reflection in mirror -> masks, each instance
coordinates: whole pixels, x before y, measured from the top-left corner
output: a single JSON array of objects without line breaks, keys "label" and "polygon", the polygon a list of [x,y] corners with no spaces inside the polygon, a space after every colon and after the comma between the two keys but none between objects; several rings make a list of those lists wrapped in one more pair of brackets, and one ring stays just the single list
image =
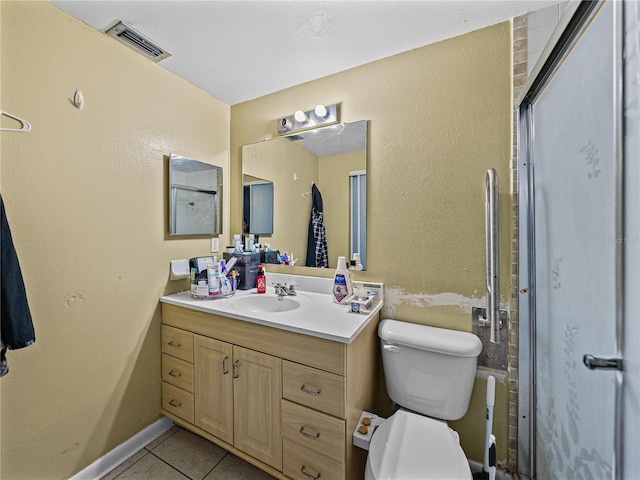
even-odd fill
[{"label": "reflection in mirror", "polygon": [[[266,213],[256,213],[252,210],[258,206],[247,202],[246,187],[243,208],[244,219],[248,224],[248,233],[260,233],[262,243],[269,243],[271,247],[292,254],[298,266],[315,266],[315,240],[309,230],[312,213],[312,185],[316,186],[323,202],[322,219],[326,235],[328,263],[328,268],[336,268],[338,256],[343,256],[350,260],[359,253],[362,269],[366,269],[366,216],[367,120],[331,126],[242,146],[242,170],[244,187],[256,184],[269,184],[272,191],[273,205],[259,203]],[[259,225],[263,221],[272,227],[271,237],[264,238],[265,232],[256,232],[253,224]]]},{"label": "reflection in mirror", "polygon": [[269,235],[273,234],[273,209],[274,195],[273,182],[247,175],[243,175],[243,233],[250,233],[260,235]]},{"label": "reflection in mirror", "polygon": [[220,234],[222,230],[221,210],[222,206],[222,168],[195,160],[172,154],[169,159],[170,204],[169,215],[169,229],[170,235],[193,235]]}]

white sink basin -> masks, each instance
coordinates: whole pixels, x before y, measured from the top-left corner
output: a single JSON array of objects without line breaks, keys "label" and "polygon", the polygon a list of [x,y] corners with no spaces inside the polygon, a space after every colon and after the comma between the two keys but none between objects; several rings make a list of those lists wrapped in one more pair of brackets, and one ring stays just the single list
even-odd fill
[{"label": "white sink basin", "polygon": [[284,296],[286,297],[279,297],[275,295],[259,294],[253,294],[238,298],[232,301],[233,307],[239,310],[250,313],[274,313],[291,311],[300,307],[300,303],[296,297]]}]

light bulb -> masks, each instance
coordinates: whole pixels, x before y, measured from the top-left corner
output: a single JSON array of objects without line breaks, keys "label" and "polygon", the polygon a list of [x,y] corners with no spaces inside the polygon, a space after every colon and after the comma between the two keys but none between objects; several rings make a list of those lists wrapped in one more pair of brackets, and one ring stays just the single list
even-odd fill
[{"label": "light bulb", "polygon": [[299,110],[295,112],[294,117],[296,121],[302,123],[307,121],[307,115],[302,111]]},{"label": "light bulb", "polygon": [[282,128],[285,129],[290,129],[292,128],[292,124],[291,123],[288,119],[284,118],[282,118],[281,123]]},{"label": "light bulb", "polygon": [[321,118],[325,118],[327,115],[327,110],[325,106],[320,104],[315,107],[315,115]]}]

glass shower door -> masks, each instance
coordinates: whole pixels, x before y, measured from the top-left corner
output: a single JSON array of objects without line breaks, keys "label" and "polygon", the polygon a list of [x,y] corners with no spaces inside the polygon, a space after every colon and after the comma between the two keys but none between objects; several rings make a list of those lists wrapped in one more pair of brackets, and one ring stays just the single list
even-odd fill
[{"label": "glass shower door", "polygon": [[534,362],[534,412],[533,443],[536,477],[540,479],[616,479],[616,411],[620,376],[615,363],[607,364],[608,359],[618,357],[620,271],[621,215],[618,103],[618,43],[614,36],[617,8],[611,0],[598,6],[528,106],[529,152],[528,164],[529,210],[531,313],[534,341],[531,345]]}]

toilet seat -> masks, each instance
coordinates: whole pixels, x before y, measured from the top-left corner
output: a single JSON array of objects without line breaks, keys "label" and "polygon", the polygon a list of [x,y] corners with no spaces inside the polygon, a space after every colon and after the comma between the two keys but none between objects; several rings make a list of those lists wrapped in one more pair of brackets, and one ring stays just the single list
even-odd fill
[{"label": "toilet seat", "polygon": [[404,410],[399,410],[378,427],[371,440],[365,475],[365,480],[471,480],[472,476],[468,461],[459,443],[458,434],[449,428],[446,422],[434,419]]}]

